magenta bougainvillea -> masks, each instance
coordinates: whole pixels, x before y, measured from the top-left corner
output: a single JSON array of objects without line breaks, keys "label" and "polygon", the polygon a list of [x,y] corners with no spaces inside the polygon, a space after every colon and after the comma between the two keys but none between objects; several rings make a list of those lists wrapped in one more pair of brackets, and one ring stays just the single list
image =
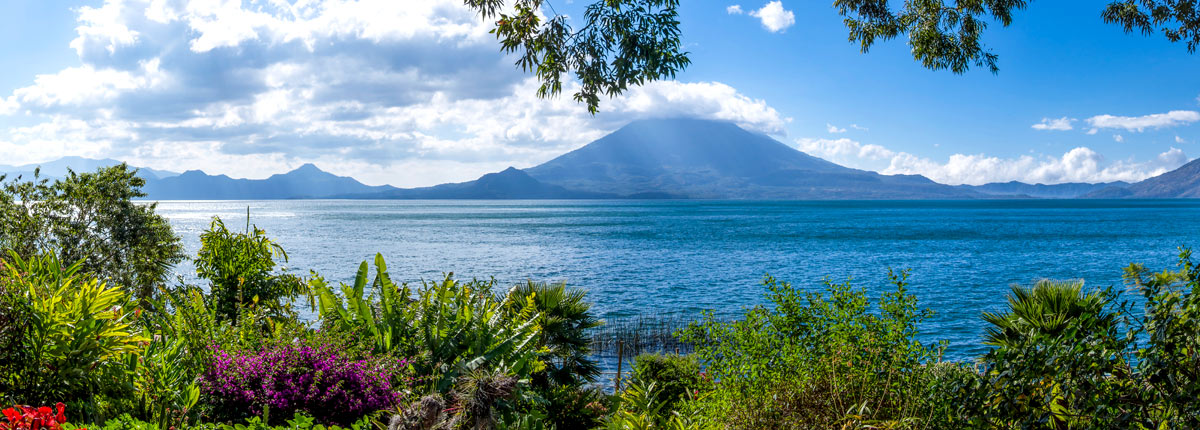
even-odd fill
[{"label": "magenta bougainvillea", "polygon": [[395,406],[403,399],[403,390],[392,383],[395,377],[407,364],[404,360],[371,358],[360,360],[347,359],[335,347],[324,345],[318,347],[304,346],[279,346],[256,352],[232,352],[214,348],[214,362],[202,378],[202,390],[223,406],[222,410],[233,419],[262,413],[266,407],[272,417],[290,418],[296,411],[303,411],[325,424],[348,425],[368,414]]}]

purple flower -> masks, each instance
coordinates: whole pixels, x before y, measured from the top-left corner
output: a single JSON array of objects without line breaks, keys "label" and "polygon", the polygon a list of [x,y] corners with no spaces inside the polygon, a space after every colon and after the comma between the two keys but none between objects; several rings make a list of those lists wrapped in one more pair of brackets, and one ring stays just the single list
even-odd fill
[{"label": "purple flower", "polygon": [[345,426],[375,411],[392,408],[402,400],[402,391],[391,384],[391,377],[408,364],[403,359],[389,366],[386,360],[350,360],[328,345],[316,347],[281,346],[256,352],[227,352],[214,348],[214,363],[202,377],[201,386],[205,393],[225,406],[217,410],[231,411],[239,416],[227,417],[233,419],[261,413],[264,407],[269,407],[272,417],[290,417],[297,411],[304,411],[322,423]]}]

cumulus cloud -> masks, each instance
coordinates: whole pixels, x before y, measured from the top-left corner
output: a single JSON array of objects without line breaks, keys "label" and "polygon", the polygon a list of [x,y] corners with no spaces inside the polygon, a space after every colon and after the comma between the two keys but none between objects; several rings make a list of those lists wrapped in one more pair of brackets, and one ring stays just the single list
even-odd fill
[{"label": "cumulus cloud", "polygon": [[781,32],[791,26],[795,23],[794,12],[783,8],[781,1],[776,0],[765,4],[762,8],[750,12],[749,15],[760,20],[764,28],[772,32]]},{"label": "cumulus cloud", "polygon": [[1122,135],[1118,134],[1114,134],[1113,137],[1114,141],[1119,142],[1117,143],[1124,142],[1124,139]]},{"label": "cumulus cloud", "polygon": [[980,184],[992,182],[1005,182],[1015,180],[1029,183],[1102,182],[1121,181],[1136,182],[1177,168],[1189,160],[1183,152],[1175,147],[1160,154],[1153,160],[1142,162],[1120,160],[1108,164],[1102,155],[1087,147],[1077,147],[1058,157],[1042,157],[1024,156],[1013,158],[1004,158],[988,156],[981,154],[954,154],[944,163],[904,154],[894,157],[888,167],[881,172],[887,174],[922,174],[936,181],[949,184]]},{"label": "cumulus cloud", "polygon": [[834,134],[847,132],[845,128],[839,128],[827,122],[826,127],[826,128],[828,132]]},{"label": "cumulus cloud", "polygon": [[740,5],[734,4],[736,5],[731,5],[726,8],[726,10],[727,14],[734,15],[740,15],[744,13]]},{"label": "cumulus cloud", "polygon": [[1107,161],[1102,155],[1087,147],[1077,147],[1059,157],[1026,155],[1013,158],[1004,158],[979,154],[953,154],[944,162],[849,139],[820,139],[803,138],[795,140],[797,148],[809,154],[852,167],[878,171],[884,174],[920,174],[938,182],[949,184],[977,184],[1014,181],[1051,184],[1067,182],[1083,182],[1138,181],[1170,171],[1186,163],[1189,159],[1182,150],[1173,147],[1149,161],[1138,162],[1130,160]]},{"label": "cumulus cloud", "polygon": [[1065,131],[1073,129],[1072,123],[1076,119],[1065,117],[1056,119],[1050,118],[1043,118],[1040,123],[1034,124],[1033,123],[1032,128],[1038,130],[1046,130]]},{"label": "cumulus cloud", "polygon": [[1165,113],[1131,117],[1127,116],[1101,115],[1094,116],[1086,120],[1093,130],[1112,128],[1123,129],[1133,132],[1141,132],[1148,128],[1161,128],[1178,126],[1200,121],[1200,112],[1187,110],[1176,110]]},{"label": "cumulus cloud", "polygon": [[1184,139],[1177,135],[1177,136],[1174,137],[1175,142],[1179,144],[1181,144],[1188,143]]},{"label": "cumulus cloud", "polygon": [[848,138],[830,139],[801,138],[796,140],[798,149],[809,154],[841,164],[855,166],[859,161],[868,160],[885,160],[897,156],[897,153],[879,145],[869,144],[864,145],[857,141]]},{"label": "cumulus cloud", "polygon": [[[684,116],[726,120],[765,134],[783,135],[787,119],[763,100],[750,98],[720,82],[654,82],[606,103],[594,118],[568,96],[548,100],[536,98],[537,81],[513,68],[513,58],[501,56],[487,24],[459,1],[327,0],[292,3],[190,2],[179,0],[106,0],[101,6],[79,8],[77,36],[71,43],[82,64],[33,78],[29,85],[0,98],[0,115],[19,115],[19,126],[0,130],[0,152],[15,155],[10,163],[40,162],[66,155],[120,158],[142,166],[173,170],[197,169],[239,177],[264,177],[306,162],[369,182],[412,186],[468,179],[511,165],[528,167],[599,137],[636,118]],[[564,94],[574,92],[576,84],[567,82]]]}]

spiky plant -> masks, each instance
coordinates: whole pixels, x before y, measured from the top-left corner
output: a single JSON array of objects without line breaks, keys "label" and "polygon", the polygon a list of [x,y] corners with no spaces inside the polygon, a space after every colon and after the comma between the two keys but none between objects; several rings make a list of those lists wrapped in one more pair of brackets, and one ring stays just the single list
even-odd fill
[{"label": "spiky plant", "polygon": [[546,388],[553,385],[566,386],[581,386],[594,380],[599,374],[599,368],[596,362],[589,357],[591,352],[588,330],[598,327],[603,323],[590,312],[591,305],[586,299],[586,290],[569,288],[563,283],[551,284],[529,281],[512,288],[508,293],[507,311],[515,313],[521,311],[521,306],[531,302],[538,314],[537,323],[541,330],[536,340],[542,361],[546,364],[546,369],[533,376],[533,384],[537,387]]},{"label": "spiky plant", "polygon": [[1072,320],[1085,317],[1095,318],[1096,327],[1108,326],[1116,323],[1117,315],[1105,309],[1110,300],[1100,291],[1084,291],[1082,281],[1057,281],[1043,280],[1037,282],[1031,287],[1016,285],[1012,286],[1008,299],[1009,310],[1000,313],[984,312],[983,319],[992,325],[986,329],[985,344],[995,346],[1016,346],[1037,335],[1057,336],[1065,334],[1065,330],[1070,327]]}]

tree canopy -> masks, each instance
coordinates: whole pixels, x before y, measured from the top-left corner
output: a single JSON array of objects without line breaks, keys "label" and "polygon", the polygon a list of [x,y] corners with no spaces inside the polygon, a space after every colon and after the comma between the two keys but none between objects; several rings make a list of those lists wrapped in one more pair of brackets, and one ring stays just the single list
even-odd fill
[{"label": "tree canopy", "polygon": [[[496,19],[493,31],[504,53],[517,53],[516,65],[526,72],[533,72],[541,83],[537,93],[540,98],[561,94],[564,77],[573,74],[581,86],[573,96],[576,101],[586,103],[590,114],[598,112],[601,95],[616,96],[633,86],[656,80],[672,78],[690,64],[688,53],[683,51],[678,16],[679,0],[597,0],[586,8],[580,29],[572,28],[566,15],[559,14],[548,0],[464,0],[465,4],[477,11],[484,20]],[[884,0],[833,0],[833,7],[837,9],[849,31],[848,39],[866,53],[877,42],[906,36],[914,59],[926,68],[963,74],[973,67],[982,67],[998,74],[998,55],[983,44],[983,33],[991,22],[1007,27],[1013,20],[1015,13],[1028,7],[1028,0],[908,0],[904,2]],[[1099,12],[1104,22],[1120,26],[1126,33],[1139,32],[1147,36],[1160,31],[1169,41],[1185,43],[1189,53],[1194,53],[1200,42],[1200,0],[1114,0]]]},{"label": "tree canopy", "polygon": [[[506,10],[506,0],[465,0],[466,5],[478,11],[484,20],[498,18],[492,31],[499,40],[502,52],[518,54],[516,65],[526,72],[533,72],[541,83],[537,93],[540,98],[558,95],[562,90],[564,76],[573,72],[581,87],[573,96],[576,101],[586,103],[591,114],[597,113],[601,95],[617,96],[632,86],[664,78],[672,78],[690,63],[687,53],[682,50],[677,9],[679,0],[600,0],[588,6],[584,14],[582,28],[575,29],[568,22],[568,16],[557,13],[546,0],[517,0]],[[546,17],[543,9],[548,9],[553,15]]]},{"label": "tree canopy", "polygon": [[137,171],[123,164],[80,174],[70,170],[66,177],[52,182],[39,177],[39,170],[30,181],[18,177],[10,179],[0,175],[0,259],[6,259],[11,253],[25,260],[47,254],[53,255],[66,264],[81,263],[80,272],[123,286],[139,299],[151,298],[157,287],[165,282],[171,273],[170,268],[184,258],[181,240],[173,232],[167,219],[156,212],[156,203],[140,203],[133,201],[146,196],[141,190],[146,181],[136,175]]}]

